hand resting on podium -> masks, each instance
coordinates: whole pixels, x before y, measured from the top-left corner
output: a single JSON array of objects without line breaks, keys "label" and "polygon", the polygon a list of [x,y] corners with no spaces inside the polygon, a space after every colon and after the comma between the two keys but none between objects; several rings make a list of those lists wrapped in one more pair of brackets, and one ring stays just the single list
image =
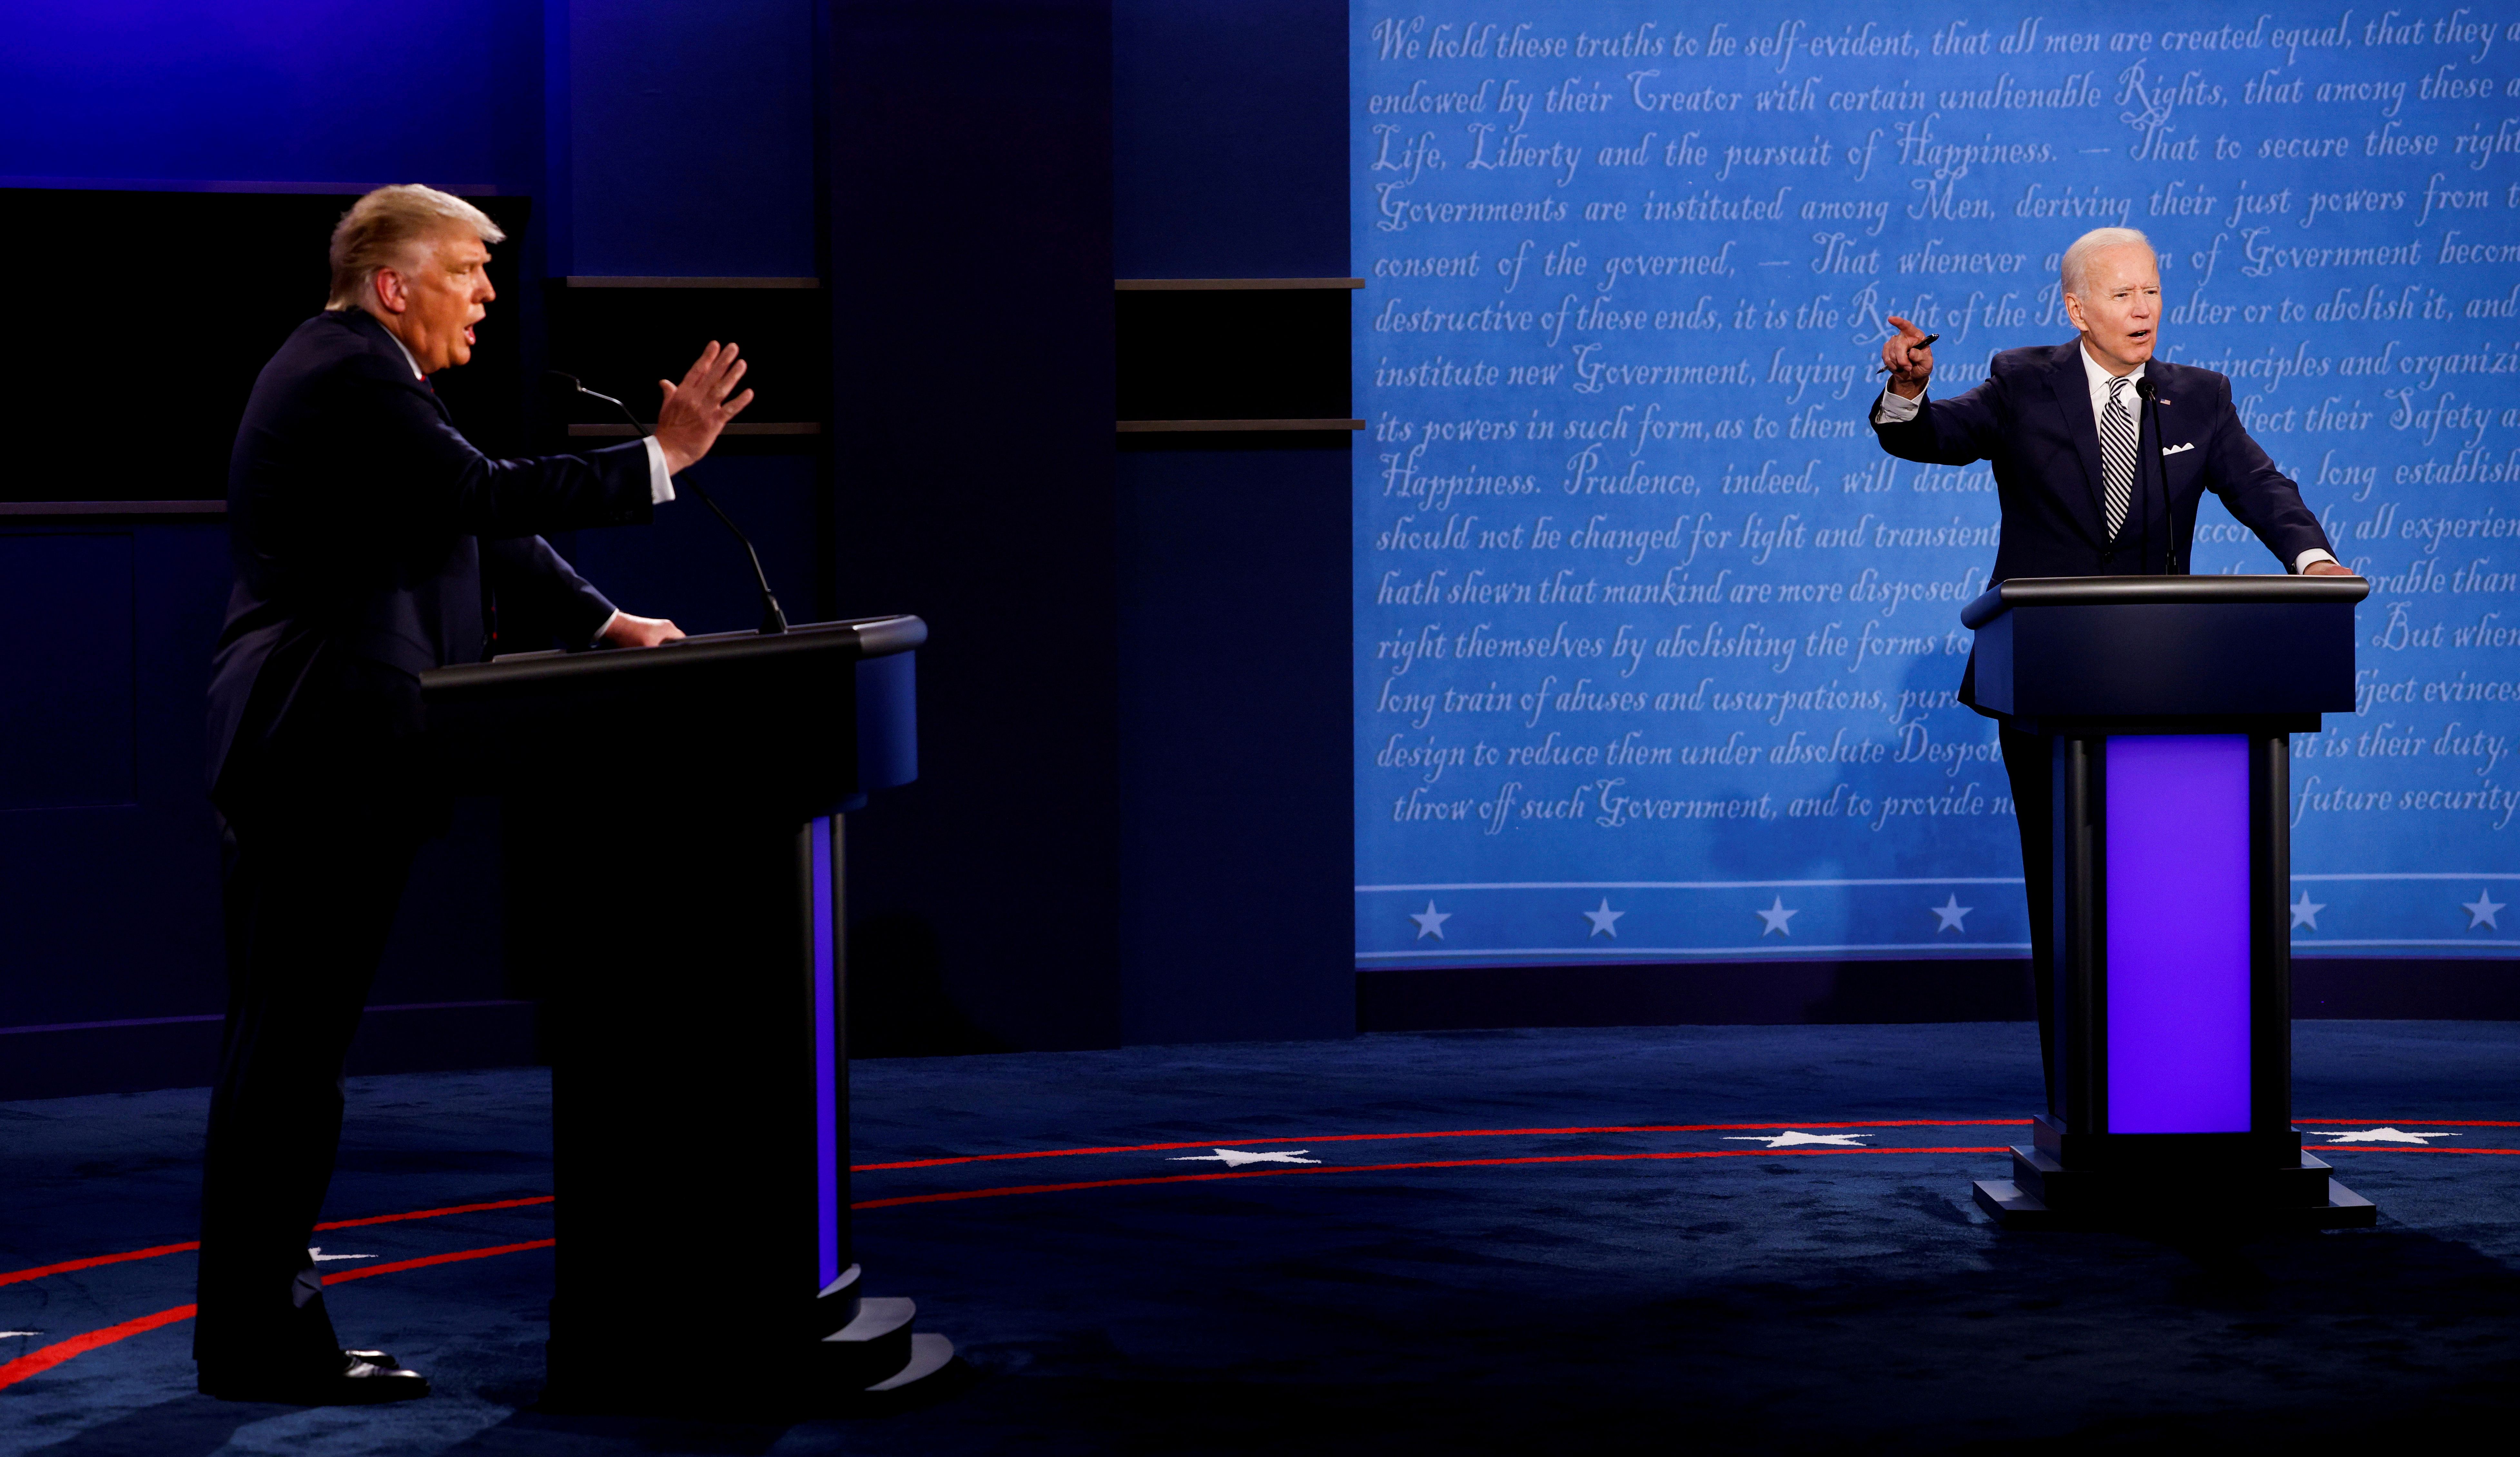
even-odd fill
[{"label": "hand resting on podium", "polygon": [[682,638],[687,635],[669,619],[638,616],[624,612],[616,612],[600,635],[600,641],[611,648],[637,648],[652,647]]}]

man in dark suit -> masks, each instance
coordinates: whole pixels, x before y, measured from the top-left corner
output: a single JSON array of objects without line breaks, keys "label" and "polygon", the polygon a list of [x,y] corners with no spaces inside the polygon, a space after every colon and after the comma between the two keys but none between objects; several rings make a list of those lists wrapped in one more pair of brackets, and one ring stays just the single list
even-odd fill
[{"label": "man in dark suit", "polygon": [[[1994,354],[1984,383],[1947,401],[1924,398],[1934,360],[1924,335],[1896,315],[1881,357],[1891,380],[1870,415],[1882,449],[1911,462],[1954,466],[1989,460],[2002,514],[2001,543],[1990,578],[2184,573],[2202,493],[2210,489],[2292,572],[2349,575],[2297,489],[2250,436],[2232,404],[2229,380],[2218,373],[2154,358],[2161,302],[2156,255],[2141,232],[2104,227],[2078,239],[2061,257],[2062,300],[2080,338],[2062,344],[2017,348]],[[2050,771],[2048,740],[2007,730],[2000,738],[2021,837],[2043,1056],[2052,1112],[2054,1096],[2052,948]],[[1975,707],[1973,656],[1959,688],[1959,700]],[[2153,387],[2160,436],[2138,389],[2142,380]]]},{"label": "man in dark suit", "polygon": [[482,658],[486,601],[533,605],[581,646],[647,647],[682,636],[671,622],[619,613],[535,532],[645,522],[672,496],[671,475],[703,455],[751,392],[729,398],[745,370],[734,347],[711,346],[664,398],[652,437],[577,456],[493,461],[468,443],[429,386],[428,375],[466,362],[492,293],[484,265],[501,231],[469,203],[423,187],[393,187],[367,195],[345,214],[332,241],[333,292],[325,312],[298,327],[258,376],[232,455],[229,507],[236,578],[210,688],[211,794],[223,824],[230,996],[206,1148],[196,1350],[201,1389],[224,1397],[316,1403],[386,1400],[427,1394],[427,1380],[380,1350],[344,1351],[331,1326],[307,1246],[332,1171],[342,1117],[341,1069],[415,850],[444,813],[419,752],[421,670]]}]

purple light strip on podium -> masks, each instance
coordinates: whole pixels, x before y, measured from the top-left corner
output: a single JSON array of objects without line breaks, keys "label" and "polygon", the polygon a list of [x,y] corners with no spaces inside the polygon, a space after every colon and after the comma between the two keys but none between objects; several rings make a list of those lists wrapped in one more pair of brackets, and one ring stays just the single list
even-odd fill
[{"label": "purple light strip on podium", "polygon": [[2113,737],[2107,741],[2105,879],[2107,1129],[2114,1134],[2243,1132],[2250,1128],[2248,748],[2242,735]]},{"label": "purple light strip on podium", "polygon": [[832,835],[835,826],[831,818],[814,819],[808,827],[812,850],[813,911],[813,987],[818,1287],[826,1289],[840,1278],[839,1222],[843,1212],[838,1161],[838,1063]]}]

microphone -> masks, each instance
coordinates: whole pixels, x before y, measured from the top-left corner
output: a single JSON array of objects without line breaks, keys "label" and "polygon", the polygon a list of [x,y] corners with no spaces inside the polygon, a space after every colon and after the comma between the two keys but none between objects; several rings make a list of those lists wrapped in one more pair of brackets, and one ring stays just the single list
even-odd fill
[{"label": "microphone", "polygon": [[[753,544],[698,482],[689,478],[687,470],[682,477],[684,482],[740,542],[747,557],[764,606],[759,635],[784,635],[788,629],[788,621],[763,570]],[[575,393],[614,407],[642,439],[649,437],[649,430],[621,400],[587,387],[575,376],[555,370],[546,373],[565,385]]]},{"label": "microphone", "polygon": [[[2148,416],[2155,441],[2155,458],[2164,492],[2165,508],[2169,518],[2164,560],[2165,574],[2179,575],[2175,505],[2172,501],[2166,459],[2161,453],[2164,440],[2159,423],[2157,392],[2153,380],[2147,374],[2135,380],[2135,387]],[[2147,501],[2147,534],[2149,525]]]}]

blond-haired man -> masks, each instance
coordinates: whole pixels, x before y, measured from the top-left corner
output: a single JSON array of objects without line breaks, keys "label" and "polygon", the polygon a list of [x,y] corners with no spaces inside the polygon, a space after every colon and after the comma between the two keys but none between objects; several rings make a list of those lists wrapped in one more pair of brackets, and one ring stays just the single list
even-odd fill
[{"label": "blond-haired man", "polygon": [[750,401],[737,348],[710,345],[679,385],[667,384],[652,437],[577,456],[493,461],[471,445],[435,395],[428,376],[468,362],[493,292],[485,266],[502,231],[472,204],[427,187],[394,186],[361,197],[334,232],[329,305],[293,332],[259,375],[235,441],[228,487],[235,581],[209,691],[212,797],[222,818],[230,996],[206,1151],[196,1354],[202,1390],[225,1397],[329,1404],[426,1395],[428,1381],[382,1351],[341,1349],[306,1249],[331,1174],[341,1123],[341,1069],[415,850],[443,815],[419,757],[420,671],[482,657],[486,601],[533,602],[581,644],[645,648],[682,635],[670,621],[622,614],[563,563],[538,532],[647,522],[672,496],[671,475],[707,453],[723,427]]}]

